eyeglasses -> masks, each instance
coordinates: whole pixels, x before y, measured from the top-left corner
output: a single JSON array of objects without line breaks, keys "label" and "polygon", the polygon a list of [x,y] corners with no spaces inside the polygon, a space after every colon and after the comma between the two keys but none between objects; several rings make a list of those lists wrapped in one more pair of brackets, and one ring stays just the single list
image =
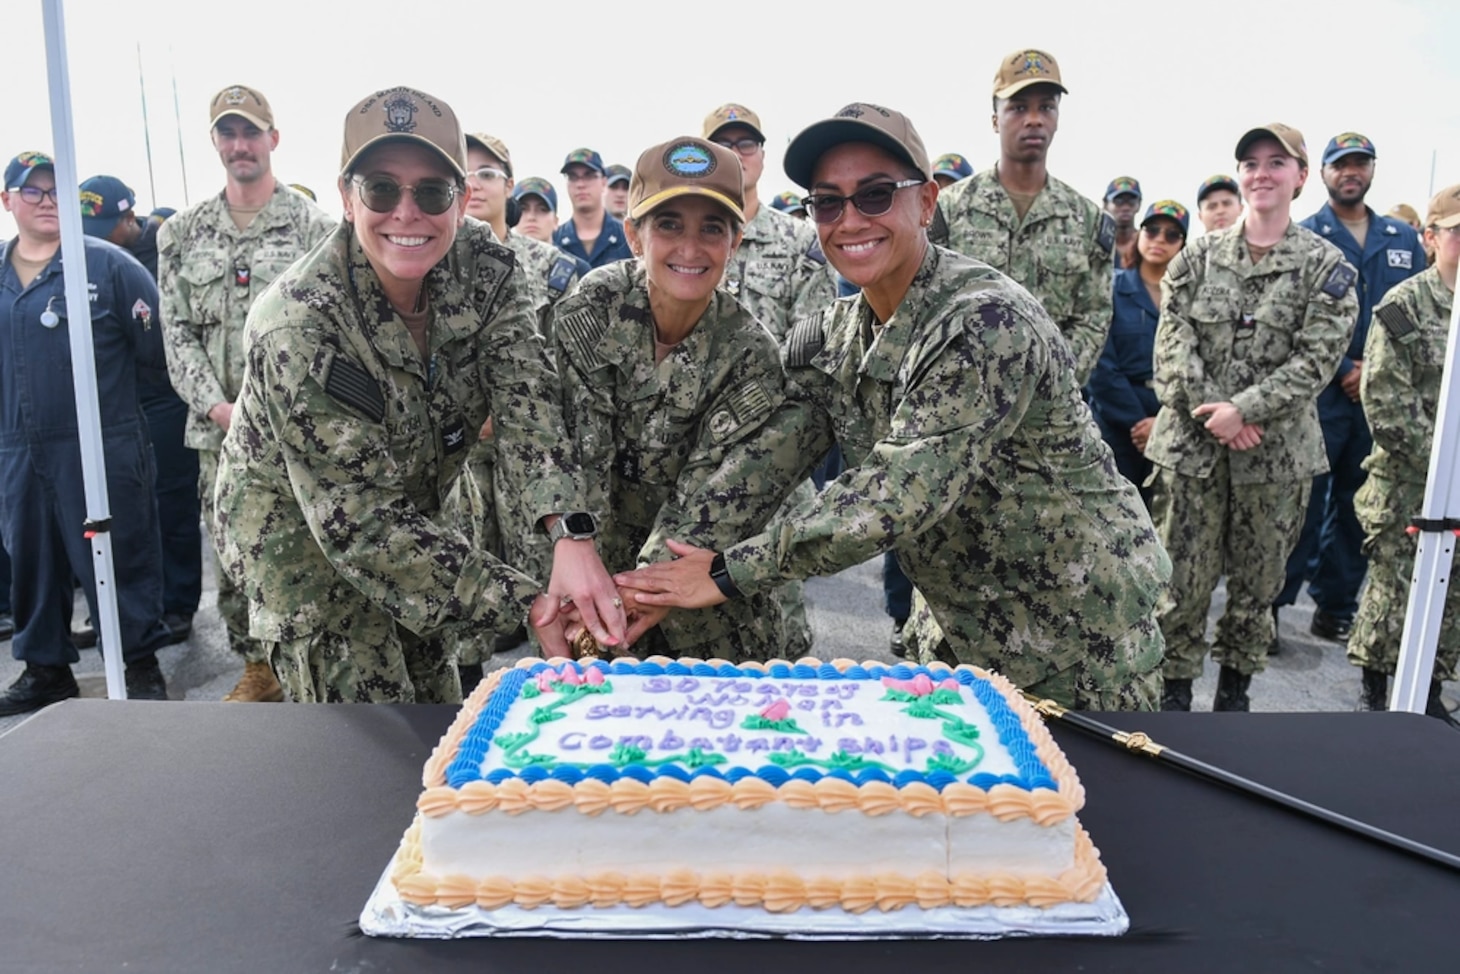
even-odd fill
[{"label": "eyeglasses", "polygon": [[43,199],[48,198],[54,203],[58,201],[57,188],[43,190],[37,187],[27,186],[15,190],[28,205],[39,205]]},{"label": "eyeglasses", "polygon": [[846,203],[850,200],[858,211],[865,216],[876,216],[886,213],[891,207],[895,191],[924,183],[925,179],[918,178],[886,183],[878,183],[865,187],[850,195],[820,194],[806,196],[800,201],[815,221],[821,224],[831,224],[840,219]]},{"label": "eyeglasses", "polygon": [[733,150],[743,156],[751,156],[763,145],[762,141],[748,136],[734,141],[726,140],[714,140],[717,145]]},{"label": "eyeglasses", "polygon": [[486,183],[496,179],[506,179],[508,174],[504,171],[495,167],[485,166],[468,173],[467,178],[480,183]]},{"label": "eyeglasses", "polygon": [[438,215],[447,211],[452,205],[459,192],[458,186],[445,179],[426,179],[413,186],[404,186],[388,176],[370,176],[354,178],[360,199],[369,210],[379,213],[389,213],[398,206],[404,190],[410,190],[417,206],[424,214]]},{"label": "eyeglasses", "polygon": [[1433,224],[1428,228],[1436,234],[1445,233],[1455,236],[1460,236],[1460,225],[1443,228]]},{"label": "eyeglasses", "polygon": [[1180,230],[1170,227],[1163,228],[1155,225],[1148,225],[1141,228],[1143,232],[1152,239],[1162,238],[1168,243],[1177,243],[1184,239],[1184,235]]}]

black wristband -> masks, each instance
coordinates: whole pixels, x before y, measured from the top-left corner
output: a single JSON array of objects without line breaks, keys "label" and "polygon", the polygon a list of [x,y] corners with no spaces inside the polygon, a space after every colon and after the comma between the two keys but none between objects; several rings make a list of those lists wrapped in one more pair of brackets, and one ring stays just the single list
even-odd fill
[{"label": "black wristband", "polygon": [[713,559],[709,571],[710,576],[723,596],[728,600],[740,597],[741,593],[728,572],[724,553],[717,553]]}]

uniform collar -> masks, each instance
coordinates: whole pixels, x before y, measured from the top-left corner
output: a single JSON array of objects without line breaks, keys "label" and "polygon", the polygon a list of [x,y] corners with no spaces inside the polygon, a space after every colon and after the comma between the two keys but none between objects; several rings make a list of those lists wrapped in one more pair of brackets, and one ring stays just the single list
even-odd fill
[{"label": "uniform collar", "polygon": [[1306,231],[1294,220],[1290,220],[1282,236],[1260,262],[1253,264],[1244,234],[1246,219],[1245,213],[1227,234],[1220,237],[1212,250],[1212,257],[1223,265],[1240,272],[1245,276],[1249,274],[1268,274],[1284,272],[1301,268],[1305,250],[1301,237]]}]

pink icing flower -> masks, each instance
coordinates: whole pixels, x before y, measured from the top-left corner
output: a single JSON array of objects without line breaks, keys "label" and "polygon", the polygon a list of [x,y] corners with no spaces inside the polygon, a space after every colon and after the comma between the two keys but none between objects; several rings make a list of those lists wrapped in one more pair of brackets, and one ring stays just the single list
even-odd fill
[{"label": "pink icing flower", "polygon": [[784,699],[780,699],[765,707],[759,715],[769,722],[780,722],[789,716],[791,709],[790,703]]},{"label": "pink icing flower", "polygon": [[590,667],[585,674],[586,683],[591,686],[601,686],[605,680],[602,671],[596,667]]},{"label": "pink icing flower", "polygon": [[935,686],[930,678],[925,674],[920,674],[910,681],[897,679],[890,677],[882,677],[883,686],[921,697],[929,695],[934,691]]},{"label": "pink icing flower", "polygon": [[583,678],[572,665],[566,665],[561,669],[560,681],[571,686],[577,686],[582,684]]},{"label": "pink icing flower", "polygon": [[552,692],[556,679],[556,673],[551,670],[544,670],[538,673],[536,681],[536,686],[539,691],[543,693]]},{"label": "pink icing flower", "polygon": [[954,692],[959,692],[960,686],[956,680],[951,678],[946,678],[938,684],[939,689],[950,690]]}]

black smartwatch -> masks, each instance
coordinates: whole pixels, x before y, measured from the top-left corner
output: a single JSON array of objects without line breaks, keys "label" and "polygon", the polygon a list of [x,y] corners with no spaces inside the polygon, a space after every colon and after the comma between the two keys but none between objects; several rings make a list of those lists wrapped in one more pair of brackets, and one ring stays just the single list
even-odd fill
[{"label": "black smartwatch", "polygon": [[741,593],[728,572],[724,553],[717,553],[712,560],[709,571],[710,576],[723,596],[728,600],[740,597]]},{"label": "black smartwatch", "polygon": [[558,519],[547,532],[551,541],[555,542],[563,538],[569,538],[575,540],[586,540],[594,538],[596,534],[596,523],[591,514],[584,512],[567,512],[560,515]]}]

